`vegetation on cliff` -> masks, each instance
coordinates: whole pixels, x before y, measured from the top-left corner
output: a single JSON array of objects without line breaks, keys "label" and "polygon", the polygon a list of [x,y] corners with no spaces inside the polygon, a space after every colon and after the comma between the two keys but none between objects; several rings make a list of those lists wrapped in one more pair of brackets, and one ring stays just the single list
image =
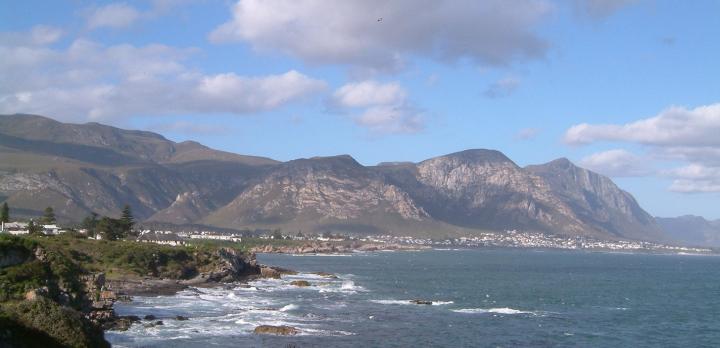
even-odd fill
[{"label": "vegetation on cliff", "polygon": [[[154,277],[180,280],[194,278],[202,274],[207,281],[232,281],[248,275],[259,274],[259,268],[238,250],[211,245],[196,245],[176,247],[125,241],[91,240],[72,232],[56,236],[23,236],[0,235],[0,346],[43,346],[101,347],[108,346],[97,319],[108,320],[108,315],[113,318],[111,303],[109,308],[103,301],[116,296],[103,285],[106,279],[143,279],[149,276]],[[105,312],[103,316],[91,315],[97,309]]]},{"label": "vegetation on cliff", "polygon": [[0,306],[0,333],[0,347],[4,342],[14,347],[110,347],[109,343],[105,341],[102,330],[85,317],[82,312],[63,306],[52,300],[43,297],[39,297],[33,300],[9,303],[5,303]]}]

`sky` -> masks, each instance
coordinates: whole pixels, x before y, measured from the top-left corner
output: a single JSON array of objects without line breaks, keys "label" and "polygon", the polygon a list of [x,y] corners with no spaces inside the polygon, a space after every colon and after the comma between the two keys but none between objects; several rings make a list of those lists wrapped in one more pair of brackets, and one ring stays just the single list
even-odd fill
[{"label": "sky", "polygon": [[610,177],[655,216],[697,215],[720,220],[720,20],[720,1],[600,0],[358,0],[336,1],[294,0],[227,0],[66,1],[0,0],[0,113],[33,113],[72,123],[99,122],[124,128],[152,130],[175,141],[194,140],[221,150],[285,160],[305,157],[349,154],[365,166],[387,161],[418,161],[475,147],[500,150],[519,165],[540,164],[563,156],[582,166]]}]

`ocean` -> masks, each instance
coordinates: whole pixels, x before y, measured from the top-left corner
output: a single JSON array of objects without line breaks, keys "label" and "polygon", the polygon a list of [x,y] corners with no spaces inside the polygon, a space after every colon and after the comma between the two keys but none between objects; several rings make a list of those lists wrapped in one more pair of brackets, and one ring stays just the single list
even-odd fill
[{"label": "ocean", "polygon": [[[173,296],[135,297],[132,302],[115,304],[118,315],[154,315],[164,324],[152,327],[136,324],[126,332],[106,332],[107,340],[119,347],[498,347],[720,347],[720,256],[634,254],[516,249],[469,249],[365,253],[346,256],[299,256],[276,254],[257,255],[260,263],[298,270],[299,274],[278,280],[266,279],[251,282],[248,287],[235,286],[207,289],[188,289]],[[293,326],[301,331],[297,336],[272,336],[252,334],[253,329],[260,324]],[[292,280],[307,280],[312,286],[300,287],[290,285]],[[330,279],[312,272],[329,272],[337,275],[338,279]],[[410,304],[413,299],[434,301],[432,305]],[[187,321],[174,320],[177,315],[189,317]]]}]

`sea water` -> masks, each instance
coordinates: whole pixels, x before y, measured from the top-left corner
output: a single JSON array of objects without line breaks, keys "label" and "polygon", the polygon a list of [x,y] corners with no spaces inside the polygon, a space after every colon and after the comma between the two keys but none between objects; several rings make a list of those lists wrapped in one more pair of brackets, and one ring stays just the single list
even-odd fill
[{"label": "sea water", "polygon": [[[415,252],[386,252],[355,254],[349,257],[270,255],[258,255],[260,263],[298,270],[299,274],[255,281],[245,286],[234,285],[209,289],[191,288],[173,296],[137,297],[130,303],[118,303],[115,308],[119,315],[155,315],[165,325],[146,327],[141,323],[124,332],[109,332],[105,335],[114,346],[135,347],[451,347],[657,347],[720,347],[720,257],[712,256],[632,254],[501,249],[497,250],[475,249],[471,250],[435,250]],[[301,330],[299,335],[285,337],[252,334],[257,325],[288,325]],[[290,285],[292,280],[308,280],[312,286],[300,287]],[[411,304],[412,299],[432,300],[432,305]],[[338,276],[335,280],[312,272],[329,272]],[[187,321],[174,320],[177,315],[189,317]]]}]

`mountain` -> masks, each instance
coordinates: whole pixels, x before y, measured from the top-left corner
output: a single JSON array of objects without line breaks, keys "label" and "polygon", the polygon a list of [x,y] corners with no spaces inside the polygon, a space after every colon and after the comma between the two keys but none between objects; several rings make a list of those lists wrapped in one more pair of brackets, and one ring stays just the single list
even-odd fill
[{"label": "mountain", "polygon": [[[117,216],[124,204],[130,204],[136,217],[142,220],[157,216],[157,220],[186,223],[202,218],[205,214],[226,204],[240,192],[248,180],[278,162],[266,158],[240,155],[214,150],[194,142],[175,143],[155,133],[142,131],[130,131],[95,123],[79,124],[61,123],[45,117],[30,115],[9,115],[0,117],[0,199],[7,200],[17,215],[38,215],[47,206],[52,206],[60,219],[78,221],[93,211],[104,215]],[[183,196],[197,197],[189,203],[181,204]]]},{"label": "mountain", "polygon": [[685,245],[692,246],[720,247],[720,220],[709,221],[702,217],[691,215],[679,216],[681,217],[668,218],[656,217],[656,220],[663,230],[667,233],[669,237],[678,242]]},{"label": "mountain", "polygon": [[204,219],[205,223],[221,226],[256,226],[261,225],[291,226],[300,229],[322,230],[326,229],[352,232],[381,233],[389,226],[399,223],[416,228],[423,224],[436,225],[426,212],[413,201],[402,189],[387,182],[383,175],[361,165],[348,155],[329,157],[319,157],[289,161],[275,167],[257,182],[251,185],[227,205]]},{"label": "mountain", "polygon": [[499,151],[476,149],[436,157],[418,163],[391,162],[365,167],[348,155],[291,160],[283,163],[266,158],[241,155],[215,150],[191,141],[177,143],[151,132],[125,130],[95,123],[69,124],[34,115],[0,115],[0,201],[7,200],[16,215],[38,215],[47,206],[53,206],[61,220],[78,221],[92,211],[117,217],[123,204],[130,204],[138,220],[159,223],[202,224],[228,228],[279,228],[312,232],[323,231],[428,236],[465,235],[485,230],[498,231],[514,229],[538,231],[564,235],[614,239],[662,240],[664,236],[654,219],[646,213],[628,193],[619,189],[610,179],[578,167],[564,159],[537,166],[520,167]]},{"label": "mountain", "polygon": [[572,235],[593,235],[597,232],[582,225],[569,208],[553,194],[547,184],[541,179],[525,171],[500,152],[492,150],[468,150],[434,158],[415,164],[381,165],[376,168],[387,175],[392,183],[407,190],[410,196],[434,218],[446,222],[464,227],[494,230],[514,229],[550,231]]},{"label": "mountain", "polygon": [[568,159],[562,158],[540,165],[526,166],[527,171],[542,178],[549,186],[550,190],[566,204],[584,225],[591,226],[605,234],[612,235],[619,238],[626,238],[644,240],[663,240],[667,238],[654,218],[642,209],[632,195],[618,187],[609,178],[574,165]]}]

